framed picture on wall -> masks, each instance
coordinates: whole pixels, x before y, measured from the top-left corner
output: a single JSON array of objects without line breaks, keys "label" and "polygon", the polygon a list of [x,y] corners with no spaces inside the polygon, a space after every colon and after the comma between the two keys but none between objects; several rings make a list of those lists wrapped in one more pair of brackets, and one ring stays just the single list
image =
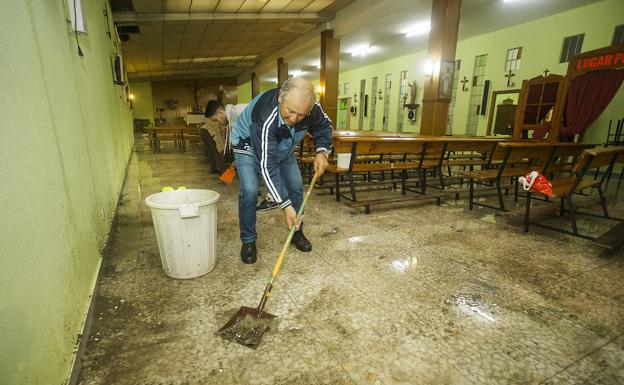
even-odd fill
[{"label": "framed picture on wall", "polygon": [[452,95],[452,87],[454,72],[455,63],[452,61],[442,60],[441,62],[439,82],[439,92],[438,97],[441,99],[451,99]]}]

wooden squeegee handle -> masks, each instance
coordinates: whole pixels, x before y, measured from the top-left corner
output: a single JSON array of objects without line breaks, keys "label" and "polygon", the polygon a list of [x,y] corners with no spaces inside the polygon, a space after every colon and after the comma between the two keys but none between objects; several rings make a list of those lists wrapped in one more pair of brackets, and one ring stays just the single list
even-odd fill
[{"label": "wooden squeegee handle", "polygon": [[275,265],[270,279],[264,291],[263,296],[257,309],[258,310],[257,314],[259,315],[262,311],[264,307],[272,289],[274,279],[278,274],[286,254],[287,250],[298,225],[299,225],[303,215],[304,208],[318,178],[318,173],[316,171],[304,196],[304,199],[297,215],[296,225],[292,226]]}]

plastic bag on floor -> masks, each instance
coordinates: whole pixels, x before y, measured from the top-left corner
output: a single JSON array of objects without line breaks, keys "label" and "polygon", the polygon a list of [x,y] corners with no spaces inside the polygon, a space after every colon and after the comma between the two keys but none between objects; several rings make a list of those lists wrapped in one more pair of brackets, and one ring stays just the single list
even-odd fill
[{"label": "plastic bag on floor", "polygon": [[552,196],[552,186],[548,179],[539,172],[535,170],[524,176],[518,177],[518,182],[522,184],[525,191],[532,190],[547,196]]}]

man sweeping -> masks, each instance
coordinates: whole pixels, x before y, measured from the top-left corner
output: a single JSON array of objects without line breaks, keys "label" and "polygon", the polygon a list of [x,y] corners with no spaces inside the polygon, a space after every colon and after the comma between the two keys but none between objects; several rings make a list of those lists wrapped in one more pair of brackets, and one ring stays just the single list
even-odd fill
[{"label": "man sweeping", "polygon": [[[232,143],[237,170],[240,180],[239,213],[240,236],[242,243],[240,256],[244,263],[255,263],[257,259],[256,240],[256,200],[258,188],[258,174],[262,177],[268,191],[283,211],[287,227],[297,226],[297,213],[303,201],[303,182],[294,152],[297,144],[301,142],[308,131],[311,133],[316,149],[314,168],[321,176],[327,166],[332,144],[332,128],[331,121],[316,101],[313,84],[300,78],[289,78],[281,88],[267,91],[254,98],[241,113],[232,132]],[[303,233],[303,229],[301,225],[292,237],[292,242],[300,251],[309,252],[313,246]]]}]

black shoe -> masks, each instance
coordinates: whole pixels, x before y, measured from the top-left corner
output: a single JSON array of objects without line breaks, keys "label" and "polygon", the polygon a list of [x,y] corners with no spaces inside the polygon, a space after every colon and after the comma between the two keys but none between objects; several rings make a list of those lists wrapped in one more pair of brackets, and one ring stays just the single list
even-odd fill
[{"label": "black shoe", "polygon": [[293,244],[294,244],[297,249],[303,252],[309,252],[312,250],[312,246],[310,242],[304,235],[302,231],[303,230],[297,230],[293,235],[291,242]]},{"label": "black shoe", "polygon": [[251,264],[255,263],[257,259],[256,257],[257,253],[256,246],[254,242],[250,243],[243,243],[241,249],[240,255],[241,255],[242,262],[246,264]]},{"label": "black shoe", "polygon": [[265,198],[260,204],[256,206],[256,211],[268,211],[274,209],[278,207],[278,204],[275,202],[273,202]]}]

